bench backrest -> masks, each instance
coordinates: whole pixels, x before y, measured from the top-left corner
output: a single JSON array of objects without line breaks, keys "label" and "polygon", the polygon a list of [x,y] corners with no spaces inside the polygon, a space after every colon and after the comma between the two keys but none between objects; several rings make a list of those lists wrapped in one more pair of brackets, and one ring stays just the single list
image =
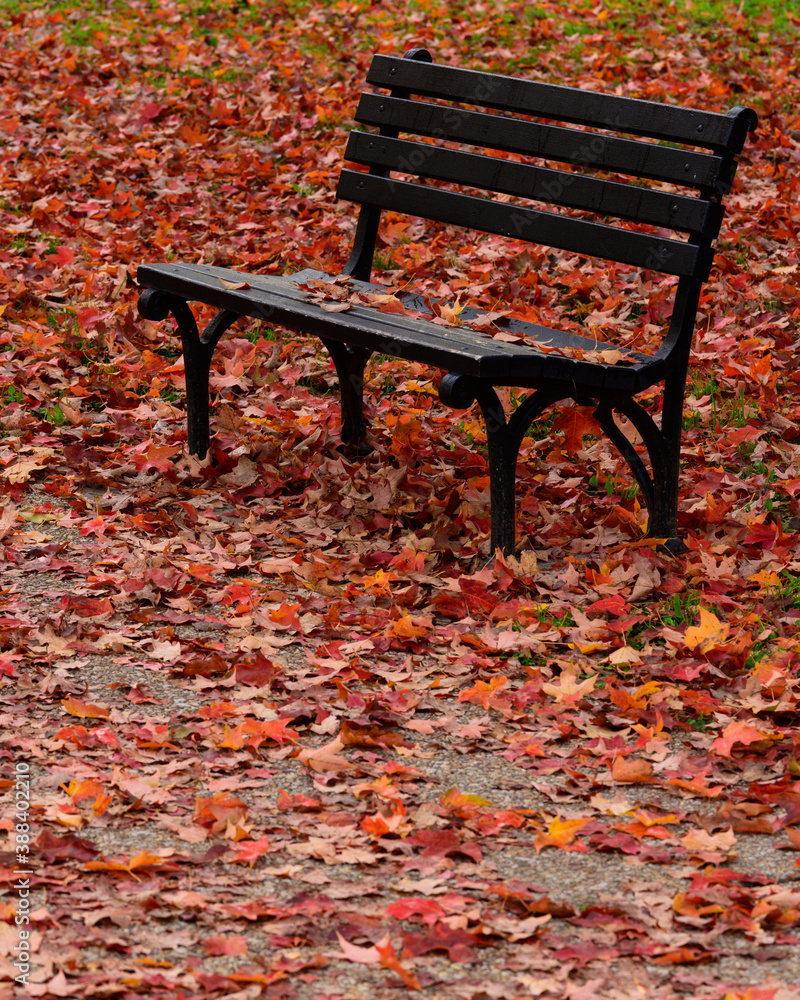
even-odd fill
[{"label": "bench backrest", "polygon": [[[381,209],[386,209],[675,275],[698,287],[708,276],[714,256],[711,244],[718,233],[723,215],[722,198],[730,189],[736,169],[735,158],[758,119],[751,109],[737,106],[722,114],[434,64],[427,50],[415,49],[403,56],[375,55],[367,77],[368,84],[392,91],[388,96],[363,92],[356,114],[357,122],[380,129],[378,133],[351,132],[345,158],[370,168],[368,173],[344,168],[339,181],[337,196],[362,205],[354,248],[345,272],[368,281]],[[554,206],[555,211],[439,187],[424,181],[439,181]],[[572,166],[566,170],[479,152],[475,148]],[[422,179],[399,180],[391,172]],[[641,224],[638,232],[626,226],[630,222]],[[561,209],[580,210],[580,215],[562,213]],[[665,228],[677,236],[661,235]]]}]

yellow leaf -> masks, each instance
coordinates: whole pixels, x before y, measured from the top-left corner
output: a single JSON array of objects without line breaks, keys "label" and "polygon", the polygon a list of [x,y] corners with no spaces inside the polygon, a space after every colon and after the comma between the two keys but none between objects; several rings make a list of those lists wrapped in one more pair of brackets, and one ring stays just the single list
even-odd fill
[{"label": "yellow leaf", "polygon": [[241,726],[232,732],[226,723],[224,737],[220,742],[213,744],[219,748],[226,748],[234,750],[239,750],[243,748],[244,744],[244,737]]},{"label": "yellow leaf", "polygon": [[634,702],[646,701],[649,697],[657,692],[661,689],[662,685],[660,681],[651,680],[642,685],[632,696]]},{"label": "yellow leaf", "polygon": [[779,576],[776,572],[764,569],[748,577],[748,581],[753,581],[759,584],[762,591],[772,588],[779,588],[781,585],[781,580]]},{"label": "yellow leaf", "polygon": [[135,868],[161,864],[164,859],[165,855],[151,853],[145,850],[132,858],[128,863],[128,867],[131,871]]},{"label": "yellow leaf", "polygon": [[589,655],[592,653],[599,651],[604,651],[608,648],[608,644],[603,642],[591,642],[585,643],[577,642],[576,645],[580,653],[584,655]]},{"label": "yellow leaf", "polygon": [[461,325],[459,317],[464,308],[457,300],[452,306],[445,303],[440,305],[439,310],[441,318],[454,325]]},{"label": "yellow leaf", "polygon": [[700,607],[700,626],[690,626],[686,631],[684,638],[685,645],[690,649],[695,649],[701,653],[709,652],[725,641],[728,635],[730,627],[727,623],[721,622],[712,612]]}]

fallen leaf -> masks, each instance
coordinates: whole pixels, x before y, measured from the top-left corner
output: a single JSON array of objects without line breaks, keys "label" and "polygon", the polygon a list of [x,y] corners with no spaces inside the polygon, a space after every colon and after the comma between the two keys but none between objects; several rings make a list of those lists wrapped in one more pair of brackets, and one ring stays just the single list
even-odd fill
[{"label": "fallen leaf", "polygon": [[703,653],[708,653],[726,640],[730,630],[728,624],[722,622],[711,612],[701,606],[699,610],[700,620],[700,626],[690,626],[686,631],[684,638],[685,643],[688,648]]}]

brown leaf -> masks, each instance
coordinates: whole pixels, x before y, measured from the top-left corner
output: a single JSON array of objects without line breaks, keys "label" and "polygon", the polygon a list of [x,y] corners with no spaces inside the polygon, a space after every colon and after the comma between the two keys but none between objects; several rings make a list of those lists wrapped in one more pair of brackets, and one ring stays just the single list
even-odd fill
[{"label": "brown leaf", "polygon": [[618,756],[612,761],[611,773],[614,780],[619,783],[648,783],[652,781],[653,771],[653,766],[649,761]]},{"label": "brown leaf", "polygon": [[346,311],[352,309],[352,304],[349,302],[342,302],[318,301],[317,303],[323,311],[334,313]]},{"label": "brown leaf", "polygon": [[338,738],[315,750],[301,750],[297,755],[297,759],[308,766],[313,771],[324,772],[328,771],[335,772],[352,769],[356,766],[336,752],[344,747],[342,740]]}]

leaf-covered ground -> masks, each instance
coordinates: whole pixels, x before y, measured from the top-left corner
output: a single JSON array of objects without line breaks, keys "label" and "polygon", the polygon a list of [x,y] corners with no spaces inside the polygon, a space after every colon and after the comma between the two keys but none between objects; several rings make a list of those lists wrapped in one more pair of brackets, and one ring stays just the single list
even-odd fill
[{"label": "leaf-covered ground", "polygon": [[[0,0],[0,321],[2,628],[0,943],[1,997],[389,999],[393,998],[789,1000],[800,996],[800,735],[798,728],[800,426],[797,244],[800,144],[797,14],[755,3],[585,4],[396,0],[323,3]],[[254,324],[230,331],[213,368],[213,463],[186,457],[180,350],[174,331],[136,316],[136,264],[174,258],[268,272],[342,265],[353,233],[353,210],[332,197],[347,130],[371,54],[426,44],[438,60],[706,108],[751,104],[761,117],[730,199],[716,267],[702,301],[687,404],[681,525],[690,551],[674,559],[641,542],[643,512],[622,464],[578,408],[537,423],[523,445],[518,490],[521,558],[488,568],[488,483],[483,428],[474,411],[452,413],[438,403],[435,371],[376,357],[369,368],[373,455],[357,461],[340,454],[334,374],[314,342]],[[432,291],[561,323],[589,322],[624,334],[663,319],[666,297],[642,278],[621,291],[602,263],[423,228],[391,215],[377,262],[389,282],[409,271]],[[29,932],[33,967],[27,986],[14,982],[19,860],[33,869]],[[14,766],[31,767],[30,846],[16,837]]]}]

